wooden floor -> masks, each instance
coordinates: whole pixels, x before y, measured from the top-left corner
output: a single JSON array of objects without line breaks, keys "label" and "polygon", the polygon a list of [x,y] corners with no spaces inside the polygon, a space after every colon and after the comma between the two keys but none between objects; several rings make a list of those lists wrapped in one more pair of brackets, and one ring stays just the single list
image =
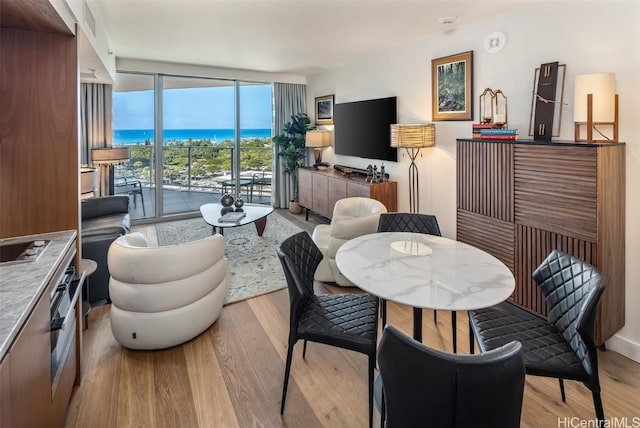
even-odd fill
[{"label": "wooden floor", "polygon": [[[66,421],[66,427],[367,427],[367,361],[365,355],[309,342],[306,359],[302,360],[302,344],[296,344],[284,416],[279,414],[288,330],[289,308],[287,289],[225,306],[220,317],[212,327],[195,339],[183,345],[160,351],[132,351],[122,348],[114,339],[110,330],[109,305],[94,308],[89,315],[89,328],[84,332],[82,385],[74,390]],[[567,404],[561,402],[557,380],[527,377],[522,414],[522,427],[559,427],[558,418],[594,419],[591,393],[582,384],[566,381]],[[599,353],[602,398],[607,419],[640,417],[640,365],[612,351]],[[435,324],[431,311],[425,310],[423,320],[424,342],[431,347],[451,351],[451,327],[449,314],[441,311]],[[388,322],[410,335],[412,328],[411,309],[388,302]],[[458,313],[458,351],[468,353],[468,334],[466,313]],[[316,284],[319,292],[358,291]],[[154,227],[146,226],[142,233],[154,233]],[[313,223],[302,224],[309,230]]]}]

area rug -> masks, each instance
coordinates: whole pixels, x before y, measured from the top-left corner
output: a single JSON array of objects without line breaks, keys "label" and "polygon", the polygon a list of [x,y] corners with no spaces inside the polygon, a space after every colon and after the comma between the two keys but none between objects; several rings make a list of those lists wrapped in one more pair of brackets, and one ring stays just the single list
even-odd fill
[{"label": "area rug", "polygon": [[[230,267],[230,287],[224,304],[228,304],[281,289],[286,287],[286,280],[276,252],[278,245],[288,237],[302,230],[275,211],[267,217],[267,223],[263,236],[258,238],[254,224],[229,228],[225,228],[224,233],[226,245],[226,253]],[[164,246],[194,241],[211,235],[212,228],[201,218],[190,219],[156,224],[156,228],[159,246]]]}]

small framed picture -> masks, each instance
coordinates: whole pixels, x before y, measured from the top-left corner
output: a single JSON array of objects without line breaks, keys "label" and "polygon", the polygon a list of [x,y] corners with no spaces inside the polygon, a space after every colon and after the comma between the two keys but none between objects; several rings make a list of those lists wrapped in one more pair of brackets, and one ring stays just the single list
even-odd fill
[{"label": "small framed picture", "polygon": [[315,98],[315,124],[320,125],[333,124],[333,116],[334,98],[334,94]]},{"label": "small framed picture", "polygon": [[473,56],[473,50],[432,60],[432,113],[434,121],[465,120],[472,120],[473,114],[472,108]]}]

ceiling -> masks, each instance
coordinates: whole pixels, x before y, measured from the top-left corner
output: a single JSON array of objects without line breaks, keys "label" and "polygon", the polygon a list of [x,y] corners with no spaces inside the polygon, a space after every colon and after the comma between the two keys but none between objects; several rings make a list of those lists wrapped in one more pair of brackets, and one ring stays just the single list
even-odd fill
[{"label": "ceiling", "polygon": [[[98,0],[86,0],[98,21],[106,27],[111,51],[118,57],[202,65],[305,76],[336,67],[361,56],[395,47],[426,36],[453,31],[474,21],[535,3],[535,1],[388,0]],[[439,24],[438,17],[457,16],[453,24]]]}]

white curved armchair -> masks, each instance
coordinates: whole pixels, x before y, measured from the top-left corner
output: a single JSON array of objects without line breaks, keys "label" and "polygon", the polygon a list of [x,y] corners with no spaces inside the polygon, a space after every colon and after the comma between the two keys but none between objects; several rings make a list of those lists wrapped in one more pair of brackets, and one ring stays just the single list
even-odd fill
[{"label": "white curved armchair", "polygon": [[377,200],[361,197],[352,197],[338,200],[335,205],[330,225],[318,225],[314,230],[312,238],[324,256],[316,271],[314,279],[325,282],[334,282],[341,286],[353,286],[354,284],[341,274],[337,266],[335,259],[336,254],[341,245],[349,240],[359,236],[376,232],[380,215],[387,212],[386,206]]},{"label": "white curved armchair", "polygon": [[143,234],[137,232],[122,236],[114,241],[108,252],[108,266],[110,274],[109,292],[112,301],[111,314],[111,327],[115,338],[122,346],[133,349],[162,349],[183,343],[197,336],[214,323],[220,314],[229,286],[228,263],[225,257],[225,243],[222,235],[216,235],[200,240],[178,245],[159,247],[149,247]]}]

